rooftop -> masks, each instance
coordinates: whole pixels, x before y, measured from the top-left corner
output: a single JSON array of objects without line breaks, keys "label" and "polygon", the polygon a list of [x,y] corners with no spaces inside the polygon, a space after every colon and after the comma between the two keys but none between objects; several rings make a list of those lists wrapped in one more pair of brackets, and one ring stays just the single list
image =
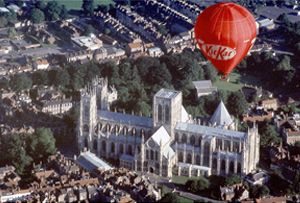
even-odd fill
[{"label": "rooftop", "polygon": [[181,93],[179,91],[164,89],[164,88],[162,89],[155,94],[155,97],[167,98],[168,99],[174,98]]},{"label": "rooftop", "polygon": [[92,171],[96,169],[108,170],[111,169],[111,166],[110,166],[105,162],[101,159],[99,158],[94,154],[88,151],[86,152],[82,152],[76,160],[76,163],[86,170],[88,171]]},{"label": "rooftop", "polygon": [[142,126],[150,128],[152,127],[152,118],[135,115],[126,114],[115,112],[113,112],[100,110],[98,112],[98,117],[102,120],[110,122],[123,123],[121,124],[131,125]]},{"label": "rooftop", "polygon": [[193,83],[196,89],[206,89],[214,87],[212,85],[212,84],[211,80],[202,80],[200,81],[193,81]]},{"label": "rooftop", "polygon": [[176,127],[174,128],[177,130],[183,131],[187,131],[192,133],[206,135],[220,137],[225,137],[229,138],[231,137],[240,139],[244,139],[246,137],[246,133],[237,131],[229,130],[221,128],[218,128],[200,125],[188,123],[177,123]]},{"label": "rooftop", "polygon": [[164,126],[161,126],[151,137],[156,143],[156,144],[160,146],[160,144],[161,142],[163,146],[164,145],[170,140],[170,136],[166,129],[165,130]]},{"label": "rooftop", "polygon": [[215,125],[215,124],[219,126],[227,125],[231,125],[233,122],[233,121],[225,106],[223,102],[221,101],[214,113],[210,120],[211,124]]}]

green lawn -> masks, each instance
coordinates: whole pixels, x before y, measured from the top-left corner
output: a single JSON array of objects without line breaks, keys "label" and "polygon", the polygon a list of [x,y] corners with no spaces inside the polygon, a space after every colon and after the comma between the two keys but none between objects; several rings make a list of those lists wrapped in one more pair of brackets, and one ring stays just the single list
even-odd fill
[{"label": "green lawn", "polygon": [[234,72],[230,74],[229,75],[229,81],[217,79],[214,83],[214,84],[219,90],[230,91],[236,91],[240,90],[243,86],[245,84],[259,86],[261,86],[262,82],[258,79],[256,77],[247,75],[243,76],[238,73]]},{"label": "green lawn", "polygon": [[[65,5],[67,8],[68,9],[72,9],[76,10],[81,9],[82,4],[82,0],[59,0],[58,2],[61,4]],[[107,5],[111,3],[114,4],[113,0],[94,0],[95,7],[96,7],[101,4],[102,5]],[[53,0],[45,0],[45,2],[48,2]]]},{"label": "green lawn", "polygon": [[195,202],[191,199],[185,197],[179,196],[179,203],[192,203]]},{"label": "green lawn", "polygon": [[172,178],[172,182],[176,184],[180,184],[184,185],[185,184],[187,180],[192,179],[197,179],[197,177],[193,177],[181,176],[173,176]]}]

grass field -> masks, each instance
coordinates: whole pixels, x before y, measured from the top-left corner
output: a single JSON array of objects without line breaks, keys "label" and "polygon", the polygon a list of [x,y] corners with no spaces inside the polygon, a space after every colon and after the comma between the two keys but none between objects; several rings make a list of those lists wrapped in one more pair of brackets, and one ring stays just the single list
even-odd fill
[{"label": "grass field", "polygon": [[[58,2],[61,4],[66,6],[68,10],[69,9],[71,10],[74,9],[72,10],[77,10],[81,9],[82,4],[82,0],[59,0]],[[94,0],[95,8],[99,5],[107,5],[111,3],[114,4],[113,0]],[[53,0],[45,0],[45,2],[48,2]]]},{"label": "grass field", "polygon": [[214,83],[214,84],[219,90],[232,91],[236,91],[240,90],[243,86],[245,84],[259,86],[263,85],[262,84],[262,82],[255,77],[247,75],[243,76],[238,73],[234,72],[229,75],[229,81],[221,80],[218,78]]},{"label": "grass field", "polygon": [[172,178],[172,182],[176,184],[179,184],[184,185],[185,184],[187,180],[192,179],[197,179],[197,177],[193,177],[181,176],[173,176]]},{"label": "grass field", "polygon": [[192,203],[195,202],[191,199],[180,196],[179,197],[179,203]]}]

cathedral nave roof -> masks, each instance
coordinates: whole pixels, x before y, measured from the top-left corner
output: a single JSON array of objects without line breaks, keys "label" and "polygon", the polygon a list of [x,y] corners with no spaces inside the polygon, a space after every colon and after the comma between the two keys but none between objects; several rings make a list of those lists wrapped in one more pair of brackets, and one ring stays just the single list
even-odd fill
[{"label": "cathedral nave roof", "polygon": [[101,121],[102,120],[109,122],[112,122],[129,125],[145,127],[150,128],[152,128],[153,124],[152,118],[134,115],[126,114],[115,112],[100,110],[98,112],[98,117]]},{"label": "cathedral nave roof", "polygon": [[177,123],[175,129],[176,130],[185,131],[190,133],[199,134],[210,136],[213,136],[227,138],[233,137],[234,138],[239,138],[243,139],[245,138],[247,134],[244,132],[229,130],[221,128],[212,127],[189,123]]}]

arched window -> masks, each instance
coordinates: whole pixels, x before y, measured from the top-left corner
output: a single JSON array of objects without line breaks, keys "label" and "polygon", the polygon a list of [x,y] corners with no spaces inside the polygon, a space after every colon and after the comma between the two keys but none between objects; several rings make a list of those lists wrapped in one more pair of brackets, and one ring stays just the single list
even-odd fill
[{"label": "arched window", "polygon": [[87,148],[88,148],[88,138],[85,138],[84,141],[84,147]]},{"label": "arched window", "polygon": [[100,132],[102,128],[102,124],[100,123],[98,123],[98,129]]},{"label": "arched window", "polygon": [[188,153],[186,159],[186,163],[187,163],[191,164],[192,162],[192,158],[191,154]]},{"label": "arched window", "polygon": [[154,160],[154,151],[152,150],[150,150],[150,159],[153,160]]},{"label": "arched window", "polygon": [[145,133],[144,129],[141,129],[141,134],[140,132],[141,136],[143,136],[145,135]]},{"label": "arched window", "polygon": [[205,142],[204,147],[203,160],[203,164],[204,166],[208,166],[209,168],[210,156],[210,144],[209,142]]},{"label": "arched window", "polygon": [[237,173],[241,173],[242,171],[241,163],[238,163],[237,169]]},{"label": "arched window", "polygon": [[199,137],[199,145],[201,148],[202,141],[202,137]]},{"label": "arched window", "polygon": [[125,125],[123,128],[123,135],[127,135],[128,131],[128,129]]},{"label": "arched window", "polygon": [[155,151],[155,160],[158,161],[158,151]]},{"label": "arched window", "polygon": [[162,120],[162,107],[159,103],[158,108],[158,121],[161,122]]},{"label": "arched window", "polygon": [[177,133],[175,133],[175,140],[176,142],[180,142],[179,134]]},{"label": "arched window", "polygon": [[233,151],[235,152],[239,152],[239,142],[234,142],[233,145]]},{"label": "arched window", "polygon": [[226,164],[225,160],[222,160],[221,163],[221,172],[225,173],[226,168]]},{"label": "arched window", "polygon": [[234,163],[235,162],[231,161],[229,167],[229,171],[230,173],[234,173]]},{"label": "arched window", "polygon": [[170,112],[169,107],[168,105],[165,105],[165,122],[168,123],[169,123],[170,119],[169,120],[170,116]]},{"label": "arched window", "polygon": [[195,137],[196,136],[192,135],[190,137],[190,143],[191,145],[195,145],[196,144],[195,141]]},{"label": "arched window", "polygon": [[87,119],[88,118],[90,113],[90,109],[88,105],[87,104],[84,108],[84,115]]},{"label": "arched window", "polygon": [[225,151],[230,151],[231,142],[229,140],[225,140],[224,142],[224,146],[225,150],[224,148]]},{"label": "arched window", "polygon": [[83,128],[84,132],[89,132],[89,127],[86,123]]},{"label": "arched window", "polygon": [[127,152],[128,155],[133,155],[132,148],[132,146],[130,145],[128,145]]},{"label": "arched window", "polygon": [[119,153],[122,154],[124,153],[124,148],[123,144],[120,144],[119,147]]},{"label": "arched window", "polygon": [[103,152],[106,152],[106,141],[103,140],[101,146]]},{"label": "arched window", "polygon": [[182,143],[187,143],[187,136],[188,135],[184,134],[182,136]]},{"label": "arched window", "polygon": [[111,150],[111,153],[114,153],[115,151],[115,145],[112,141],[110,149],[111,148],[110,152]]},{"label": "arched window", "polygon": [[212,169],[215,170],[217,169],[217,159],[215,157],[212,161]]},{"label": "arched window", "polygon": [[216,139],[216,149],[218,149],[222,150],[222,139]]},{"label": "arched window", "polygon": [[149,150],[146,150],[146,159],[149,159]]},{"label": "arched window", "polygon": [[134,127],[132,130],[132,135],[135,136],[136,134],[136,129]]},{"label": "arched window", "polygon": [[107,132],[110,132],[111,131],[111,127],[110,124],[105,125],[107,126]]},{"label": "arched window", "polygon": [[98,149],[97,144],[97,140],[94,140],[93,143],[93,148],[96,152],[97,151],[97,147]]},{"label": "arched window", "polygon": [[118,134],[120,129],[118,125],[116,125],[115,128],[116,134]]},{"label": "arched window", "polygon": [[179,152],[178,157],[178,162],[183,162],[183,153],[181,152]]},{"label": "arched window", "polygon": [[200,156],[198,155],[197,154],[196,159],[195,161],[196,165],[200,165]]}]

